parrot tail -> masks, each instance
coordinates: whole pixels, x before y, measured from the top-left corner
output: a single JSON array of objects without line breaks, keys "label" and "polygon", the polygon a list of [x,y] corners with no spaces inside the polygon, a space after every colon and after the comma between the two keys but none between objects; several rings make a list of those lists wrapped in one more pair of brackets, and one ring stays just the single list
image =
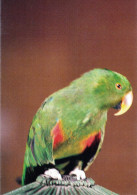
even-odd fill
[{"label": "parrot tail", "polygon": [[17,184],[21,185],[22,181],[22,177],[20,176],[16,178],[16,180]]}]

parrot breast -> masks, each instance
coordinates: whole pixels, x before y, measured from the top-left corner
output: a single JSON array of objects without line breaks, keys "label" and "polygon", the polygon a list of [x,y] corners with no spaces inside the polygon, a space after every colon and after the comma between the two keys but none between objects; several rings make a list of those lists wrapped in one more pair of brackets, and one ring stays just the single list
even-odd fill
[{"label": "parrot breast", "polygon": [[[82,162],[82,170],[83,170],[87,167],[89,162],[91,162],[94,158],[98,149],[101,139],[101,130],[97,133],[95,133],[89,136],[88,138],[84,139],[81,141],[79,146],[81,147],[81,146],[83,147],[83,151],[80,154],[71,156],[68,157],[55,160],[56,168],[60,170],[62,174],[67,174],[76,167],[78,161]],[[60,168],[61,166],[61,170]]]}]

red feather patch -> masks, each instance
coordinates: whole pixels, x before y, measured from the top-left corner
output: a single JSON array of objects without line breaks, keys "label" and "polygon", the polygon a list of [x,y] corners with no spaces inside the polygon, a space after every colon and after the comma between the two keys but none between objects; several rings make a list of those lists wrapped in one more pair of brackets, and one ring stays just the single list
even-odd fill
[{"label": "red feather patch", "polygon": [[93,133],[86,138],[82,140],[80,144],[81,144],[81,145],[83,152],[86,148],[91,146],[95,139],[96,138],[100,140],[101,138],[101,131],[97,132],[99,133]]},{"label": "red feather patch", "polygon": [[55,149],[58,145],[64,141],[64,133],[62,127],[61,120],[59,120],[54,127],[51,132],[51,136],[53,136],[53,149]]}]

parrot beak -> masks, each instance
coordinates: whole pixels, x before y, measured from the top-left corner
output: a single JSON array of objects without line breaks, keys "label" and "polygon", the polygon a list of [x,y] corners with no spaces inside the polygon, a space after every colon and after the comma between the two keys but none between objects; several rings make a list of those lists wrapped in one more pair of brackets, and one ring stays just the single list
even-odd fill
[{"label": "parrot beak", "polygon": [[114,115],[116,116],[124,114],[131,106],[133,101],[133,95],[132,91],[128,92],[122,99],[121,106],[120,110],[116,113]]}]

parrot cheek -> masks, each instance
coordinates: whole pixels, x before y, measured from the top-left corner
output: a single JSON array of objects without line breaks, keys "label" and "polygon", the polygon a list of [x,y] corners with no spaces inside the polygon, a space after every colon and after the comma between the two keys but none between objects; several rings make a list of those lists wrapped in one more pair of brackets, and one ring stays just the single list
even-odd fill
[{"label": "parrot cheek", "polygon": [[116,113],[114,115],[116,116],[124,114],[131,106],[133,101],[133,95],[132,91],[128,92],[122,99],[121,106],[120,110]]}]

